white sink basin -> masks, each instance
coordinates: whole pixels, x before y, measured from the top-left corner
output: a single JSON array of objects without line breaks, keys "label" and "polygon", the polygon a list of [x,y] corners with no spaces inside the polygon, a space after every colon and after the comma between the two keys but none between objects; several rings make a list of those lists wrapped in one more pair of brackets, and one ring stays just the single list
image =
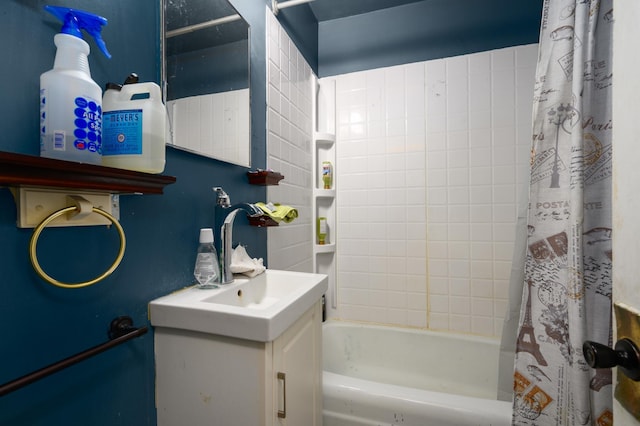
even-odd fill
[{"label": "white sink basin", "polygon": [[235,282],[217,289],[201,289],[190,287],[152,301],[149,305],[150,321],[153,326],[175,328],[265,342],[274,340],[320,299],[328,287],[326,275],[275,270],[267,269],[265,273],[251,279],[236,277]]}]

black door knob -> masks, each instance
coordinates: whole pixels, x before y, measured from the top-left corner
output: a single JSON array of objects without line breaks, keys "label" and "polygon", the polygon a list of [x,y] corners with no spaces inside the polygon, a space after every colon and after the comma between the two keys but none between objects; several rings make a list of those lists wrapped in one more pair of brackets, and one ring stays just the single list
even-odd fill
[{"label": "black door knob", "polygon": [[614,349],[602,344],[590,341],[585,341],[583,345],[583,354],[588,365],[593,368],[610,368],[618,366],[626,376],[635,381],[640,381],[640,352],[635,344],[629,338],[624,338],[617,341]]}]

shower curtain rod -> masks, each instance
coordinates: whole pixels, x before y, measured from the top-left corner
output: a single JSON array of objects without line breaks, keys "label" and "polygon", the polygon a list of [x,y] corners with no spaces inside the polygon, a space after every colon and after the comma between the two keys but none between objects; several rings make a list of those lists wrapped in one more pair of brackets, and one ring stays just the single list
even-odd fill
[{"label": "shower curtain rod", "polygon": [[[207,21],[197,24],[187,26],[166,32],[165,37],[170,38],[193,32],[203,29],[212,27],[226,23],[233,22],[242,18],[239,14],[236,14]],[[279,10],[311,2],[315,0],[291,0],[279,3],[277,0],[272,0],[272,8],[274,15],[278,14]]]}]

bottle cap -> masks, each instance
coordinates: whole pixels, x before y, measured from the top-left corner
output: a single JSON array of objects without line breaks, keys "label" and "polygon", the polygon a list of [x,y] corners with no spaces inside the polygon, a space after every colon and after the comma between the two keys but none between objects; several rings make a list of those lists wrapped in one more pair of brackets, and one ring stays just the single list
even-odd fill
[{"label": "bottle cap", "polygon": [[105,90],[112,90],[121,91],[124,85],[138,83],[139,79],[138,75],[136,73],[132,73],[128,75],[123,84],[114,83],[112,82],[108,82],[105,87]]},{"label": "bottle cap", "polygon": [[210,228],[202,228],[201,230],[200,228],[200,233],[199,242],[202,243],[213,243],[214,241],[213,230]]},{"label": "bottle cap", "polygon": [[135,73],[131,73],[125,80],[123,84],[125,85],[128,84],[135,84],[139,82],[139,76]]},{"label": "bottle cap", "polygon": [[112,58],[101,36],[102,26],[107,25],[107,19],[103,17],[85,11],[63,7],[46,5],[45,10],[57,17],[63,24],[61,29],[61,33],[70,35],[83,39],[82,34],[80,30],[83,29],[93,37],[98,47],[104,54],[108,58]]},{"label": "bottle cap", "polygon": [[105,85],[105,90],[112,90],[121,91],[122,89],[122,85],[117,83],[109,82]]}]

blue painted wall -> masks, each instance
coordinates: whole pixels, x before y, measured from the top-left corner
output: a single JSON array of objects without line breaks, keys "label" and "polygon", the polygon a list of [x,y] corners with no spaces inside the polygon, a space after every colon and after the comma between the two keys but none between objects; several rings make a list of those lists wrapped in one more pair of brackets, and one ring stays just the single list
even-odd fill
[{"label": "blue painted wall", "polygon": [[[15,204],[8,189],[0,188],[0,382],[4,383],[105,341],[110,320],[119,315],[131,315],[136,326],[148,325],[147,302],[190,284],[199,228],[213,225],[214,195],[210,187],[220,185],[227,189],[234,202],[264,200],[265,189],[246,184],[245,169],[168,148],[165,174],[177,176],[177,183],[166,188],[164,195],[121,196],[121,222],[127,236],[127,249],[123,262],[110,278],[86,289],[66,290],[50,286],[37,277],[29,262],[28,245],[32,230],[16,228]],[[38,156],[39,75],[52,67],[55,53],[53,37],[60,27],[42,8],[46,3],[93,11],[109,19],[104,38],[113,56],[111,60],[103,58],[91,40],[90,65],[93,79],[102,87],[108,81],[120,81],[131,72],[137,72],[142,81],[160,81],[158,0],[112,0],[105,2],[82,0],[4,0],[0,6],[0,50],[4,58],[0,73],[0,134],[0,150]],[[0,398],[0,426],[74,425],[155,425],[153,335],[149,333],[6,396]],[[46,229],[39,245],[39,260],[48,272],[60,279],[72,281],[88,279],[101,273],[115,255],[118,242],[115,230],[104,227]],[[252,25],[252,108],[253,167],[265,167],[265,90],[264,3],[256,8],[256,0],[233,0]],[[240,226],[234,231],[235,241],[245,243],[253,256],[266,257],[266,230],[247,226],[246,219],[239,217]]]},{"label": "blue painted wall", "polygon": [[524,0],[520,1],[504,0],[424,0],[415,3],[349,17],[320,22],[318,44],[318,75],[322,77],[369,69],[421,61],[538,42],[538,38],[542,8],[542,0]]},{"label": "blue painted wall", "polygon": [[279,10],[278,19],[315,73],[321,77],[477,52],[538,42],[538,38],[543,0],[525,0],[516,2],[509,0],[423,0],[408,4],[356,15],[317,22],[308,4]]}]

